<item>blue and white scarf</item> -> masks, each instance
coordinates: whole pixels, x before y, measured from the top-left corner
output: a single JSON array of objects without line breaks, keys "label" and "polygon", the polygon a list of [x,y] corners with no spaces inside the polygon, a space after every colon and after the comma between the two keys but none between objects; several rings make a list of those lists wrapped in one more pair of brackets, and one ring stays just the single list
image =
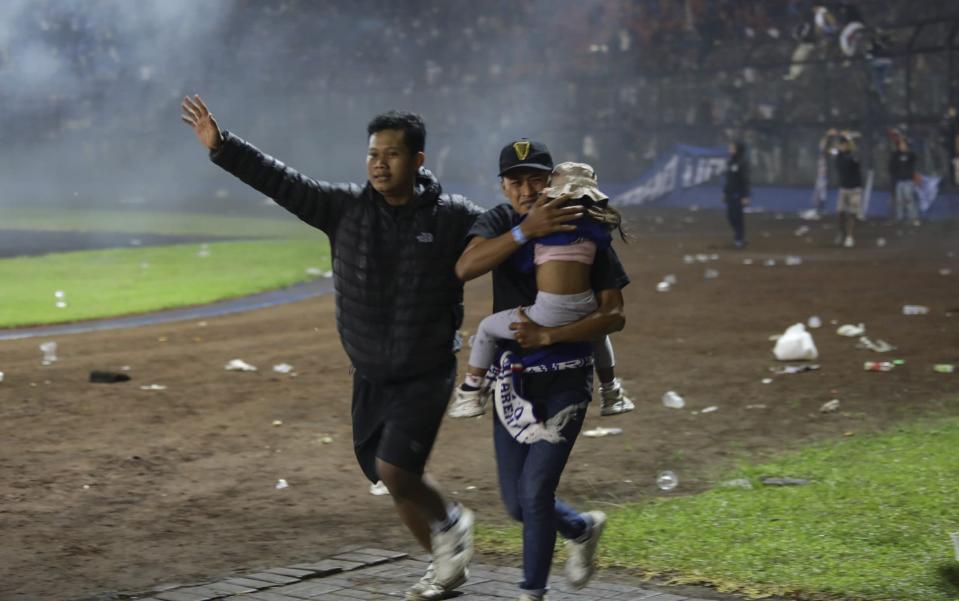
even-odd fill
[{"label": "blue and white scarf", "polygon": [[539,373],[592,366],[593,360],[591,355],[584,357],[527,366],[520,362],[513,353],[506,351],[501,354],[498,363],[494,363],[487,375],[493,383],[494,399],[498,419],[514,439],[521,443],[530,444],[542,441],[556,444],[565,440],[561,432],[578,411],[587,407],[588,401],[566,407],[555,415],[544,421],[538,421],[534,414],[532,403],[519,394],[519,379],[523,373]]}]

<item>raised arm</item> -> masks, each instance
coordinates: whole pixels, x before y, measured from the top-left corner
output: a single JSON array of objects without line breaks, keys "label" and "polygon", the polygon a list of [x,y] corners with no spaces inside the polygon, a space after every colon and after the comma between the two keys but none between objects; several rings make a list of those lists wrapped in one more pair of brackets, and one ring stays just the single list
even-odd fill
[{"label": "raised arm", "polygon": [[536,348],[564,342],[582,342],[598,340],[609,334],[622,330],[625,326],[624,303],[621,289],[600,290],[597,295],[599,305],[597,310],[579,320],[563,326],[546,328],[532,322],[520,311],[520,322],[513,323],[510,327],[514,332],[514,338],[524,348]]},{"label": "raised arm", "polygon": [[511,230],[492,238],[474,237],[464,250],[455,266],[456,277],[465,282],[474,279],[492,270],[505,260],[527,240],[562,231],[574,231],[575,227],[566,223],[582,217],[583,209],[580,205],[562,206],[569,199],[563,196],[553,199],[540,196],[519,226],[515,227],[520,229],[517,235]]},{"label": "raised arm", "polygon": [[210,159],[216,164],[263,194],[269,197],[307,223],[329,233],[346,202],[359,196],[362,190],[359,186],[344,184],[335,185],[310,178],[289,167],[236,136],[221,130],[213,116],[200,97],[196,96],[183,99],[181,119],[192,127],[198,139],[210,152]]}]

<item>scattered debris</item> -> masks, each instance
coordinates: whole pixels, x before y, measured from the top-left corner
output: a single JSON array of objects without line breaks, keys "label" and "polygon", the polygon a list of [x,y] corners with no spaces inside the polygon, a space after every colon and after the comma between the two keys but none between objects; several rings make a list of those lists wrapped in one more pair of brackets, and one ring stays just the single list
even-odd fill
[{"label": "scattered debris", "polygon": [[861,336],[855,348],[869,350],[880,353],[889,352],[896,349],[896,347],[880,339],[873,341],[869,338],[865,336]]},{"label": "scattered debris", "polygon": [[880,248],[882,248],[886,246],[887,242],[885,238],[881,237],[876,240],[876,246]]},{"label": "scattered debris", "polygon": [[801,265],[803,261],[801,257],[797,256],[787,256],[785,260],[785,266],[796,266]]},{"label": "scattered debris", "polygon": [[283,425],[283,421],[279,419],[274,419],[272,422],[272,426],[275,427],[279,427]]},{"label": "scattered debris", "polygon": [[902,308],[902,315],[924,315],[929,313],[929,308],[925,306],[919,305],[904,305]]},{"label": "scattered debris", "polygon": [[673,274],[666,274],[668,275],[664,276],[662,281],[672,286],[676,284],[677,282],[677,277]]},{"label": "scattered debris", "polygon": [[807,321],[807,326],[810,328],[817,329],[822,326],[822,322],[820,317],[814,315],[809,317]]},{"label": "scattered debris", "polygon": [[719,277],[719,271],[715,269],[710,268],[705,271],[704,276],[705,279],[714,279]]},{"label": "scattered debris", "polygon": [[370,485],[369,490],[370,494],[377,496],[384,496],[390,494],[388,489],[382,480]]},{"label": "scattered debris", "polygon": [[747,490],[751,490],[754,488],[751,481],[745,478],[738,478],[736,479],[728,480],[719,484],[723,488],[735,488]]},{"label": "scattered debris", "polygon": [[704,414],[714,412],[718,410],[718,406],[710,406],[700,410],[702,411],[699,412]]},{"label": "scattered debris", "polygon": [[676,488],[678,484],[678,478],[674,472],[668,470],[659,472],[656,482],[658,488],[664,491],[670,491]]},{"label": "scattered debris", "polygon": [[282,363],[273,366],[272,370],[275,372],[285,374],[291,373],[294,369],[293,366],[286,363]]},{"label": "scattered debris", "polygon": [[[936,364],[933,366],[933,370],[938,373],[951,374],[955,372],[955,365],[951,364]],[[2,372],[0,372],[0,381],[2,381]]]},{"label": "scattered debris", "polygon": [[615,427],[610,428],[606,427],[598,427],[588,430],[582,432],[583,436],[596,438],[622,434],[624,429]]},{"label": "scattered debris", "polygon": [[305,271],[308,275],[317,276],[321,276],[324,272],[323,270],[317,267],[310,267],[305,269]]},{"label": "scattered debris", "polygon": [[744,258],[742,262],[743,265],[752,265],[754,262],[755,261],[751,258]]},{"label": "scattered debris", "polygon": [[954,548],[956,560],[959,561],[959,532],[953,532],[949,534]]},{"label": "scattered debris", "polygon": [[947,276],[951,275],[952,272],[950,268],[941,268],[938,273],[942,276]]},{"label": "scattered debris", "polygon": [[281,478],[277,480],[275,487],[277,489],[285,489],[289,487],[289,486],[288,482],[284,479]]},{"label": "scattered debris", "polygon": [[665,407],[677,409],[682,409],[685,405],[684,398],[674,391],[667,391],[662,398],[662,402]]},{"label": "scattered debris", "polygon": [[773,381],[773,379],[771,378],[765,378],[760,381],[764,384],[771,384]]},{"label": "scattered debris", "polygon": [[228,371],[236,371],[251,372],[258,371],[256,367],[247,363],[241,359],[234,359],[226,364],[225,369]]},{"label": "scattered debris", "polygon": [[3,382],[4,378],[4,374],[1,370],[0,372],[0,382]]},{"label": "scattered debris", "polygon": [[820,408],[820,413],[833,413],[839,410],[840,405],[840,401],[837,399],[833,399],[823,404]]},{"label": "scattered debris", "polygon": [[89,381],[92,383],[115,383],[128,381],[132,378],[128,374],[124,373],[105,371],[95,370],[90,372]]},{"label": "scattered debris", "polygon": [[690,255],[685,255],[683,258],[683,262],[686,264],[691,264],[696,262],[696,260],[694,256]]},{"label": "scattered debris", "polygon": [[837,334],[841,336],[850,337],[855,337],[862,336],[865,332],[865,327],[863,323],[857,325],[849,324],[844,324],[837,329]]},{"label": "scattered debris", "polygon": [[202,258],[206,258],[210,256],[209,245],[206,243],[202,243],[199,250],[196,254],[197,257]]},{"label": "scattered debris", "polygon": [[473,485],[470,485],[466,487],[466,490],[469,491],[476,490],[477,488],[477,487]]},{"label": "scattered debris", "polygon": [[789,375],[818,370],[820,369],[820,364],[806,364],[804,365],[789,365],[778,368],[769,368],[772,372],[778,375]]},{"label": "scattered debris", "polygon": [[67,307],[65,292],[61,290],[54,291],[54,296],[56,300],[55,303],[56,308],[63,309]]},{"label": "scattered debris", "polygon": [[749,410],[753,410],[766,409],[768,405],[762,404],[751,404],[744,407]]},{"label": "scattered debris", "polygon": [[800,486],[809,484],[811,480],[786,477],[771,477],[767,476],[760,479],[760,480],[763,485],[770,486]]},{"label": "scattered debris", "polygon": [[324,273],[323,271],[322,277],[327,278],[327,279],[332,277],[333,276],[333,272],[331,271],[325,271]]},{"label": "scattered debris", "polygon": [[656,289],[659,292],[667,292],[671,289],[671,285],[664,281],[662,281],[657,284]]},{"label": "scattered debris", "polygon": [[144,385],[140,386],[140,390],[148,390],[155,391],[166,390],[168,386],[156,384],[151,384],[149,385]]},{"label": "scattered debris", "polygon": [[777,262],[773,259],[768,259],[763,262],[763,265],[767,267],[771,267],[776,266]]},{"label": "scattered debris", "polygon": [[322,444],[329,444],[333,442],[333,438],[329,436],[323,436],[317,439]]},{"label": "scattered debris", "polygon": [[808,233],[810,229],[807,225],[802,225],[799,227],[794,231],[794,235],[797,237],[801,237]]},{"label": "scattered debris", "polygon": [[893,370],[895,366],[892,362],[884,361],[885,362],[865,361],[864,364],[864,371],[889,372]]},{"label": "scattered debris", "polygon": [[783,361],[806,360],[815,360],[818,356],[818,351],[811,335],[806,329],[804,324],[800,323],[796,323],[788,328],[779,338],[776,343],[773,352],[777,360]]}]

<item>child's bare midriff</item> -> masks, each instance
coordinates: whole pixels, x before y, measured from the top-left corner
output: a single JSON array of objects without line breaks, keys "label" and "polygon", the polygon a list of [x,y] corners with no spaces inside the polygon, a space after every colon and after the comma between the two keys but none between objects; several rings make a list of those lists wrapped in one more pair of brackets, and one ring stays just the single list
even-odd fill
[{"label": "child's bare midriff", "polygon": [[554,294],[575,294],[585,292],[591,288],[590,275],[592,265],[571,261],[548,261],[536,267],[536,274],[537,290]]}]

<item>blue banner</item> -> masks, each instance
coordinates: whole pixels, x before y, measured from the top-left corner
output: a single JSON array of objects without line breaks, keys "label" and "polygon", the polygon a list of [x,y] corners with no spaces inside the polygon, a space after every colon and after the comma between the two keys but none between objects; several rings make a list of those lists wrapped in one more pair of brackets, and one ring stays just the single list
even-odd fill
[{"label": "blue banner", "polygon": [[637,206],[666,197],[677,189],[695,187],[715,179],[725,172],[729,151],[724,147],[699,147],[684,145],[677,145],[629,187],[625,191],[611,200],[614,206]]}]

